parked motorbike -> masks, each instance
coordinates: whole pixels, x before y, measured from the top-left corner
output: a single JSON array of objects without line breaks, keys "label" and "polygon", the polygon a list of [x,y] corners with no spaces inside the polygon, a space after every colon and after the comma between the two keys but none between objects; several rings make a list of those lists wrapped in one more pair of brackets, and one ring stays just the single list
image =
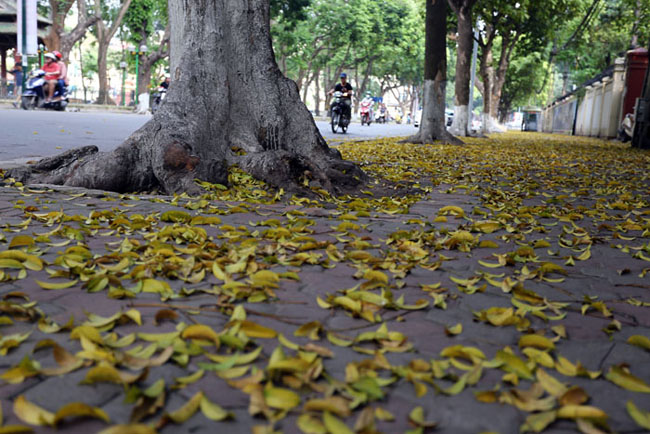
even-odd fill
[{"label": "parked motorbike", "polygon": [[339,127],[343,133],[346,133],[350,120],[348,113],[347,115],[346,106],[343,100],[343,93],[339,91],[333,93],[333,102],[331,108],[331,127],[333,133],[337,133]]},{"label": "parked motorbike", "polygon": [[156,93],[152,94],[154,99],[151,108],[152,114],[155,114],[166,97],[167,89],[166,89],[162,86],[157,89]]},{"label": "parked motorbike", "polygon": [[361,123],[362,127],[365,123],[369,127],[372,121],[372,117],[371,113],[372,103],[371,101],[363,101],[365,102],[361,102],[360,107]]},{"label": "parked motorbike", "polygon": [[48,103],[44,102],[46,98],[45,93],[44,86],[46,82],[45,79],[46,72],[40,69],[32,73],[23,93],[21,101],[21,107],[25,110],[31,110],[37,108],[42,108],[60,111],[64,111],[69,103],[68,94],[68,90],[66,86],[61,87],[57,85],[52,101]]}]

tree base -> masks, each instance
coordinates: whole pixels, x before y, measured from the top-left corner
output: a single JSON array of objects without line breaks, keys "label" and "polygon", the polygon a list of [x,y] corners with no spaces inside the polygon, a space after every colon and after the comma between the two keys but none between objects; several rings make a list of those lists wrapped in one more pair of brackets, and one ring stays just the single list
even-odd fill
[{"label": "tree base", "polygon": [[99,152],[95,145],[74,149],[55,156],[43,159],[33,166],[24,166],[8,170],[4,176],[25,184],[53,184],[124,193],[138,192],[183,193],[199,195],[205,192],[195,181],[199,180],[217,184],[228,185],[228,167],[237,166],[254,177],[289,192],[310,195],[310,186],[318,186],[335,195],[355,193],[369,178],[354,162],[344,161],[338,151],[325,147],[316,150],[309,158],[282,149],[239,155],[230,151],[222,158],[205,159],[193,153],[191,146],[174,139],[173,135],[163,129],[156,119],[152,119],[116,150],[109,153]]}]

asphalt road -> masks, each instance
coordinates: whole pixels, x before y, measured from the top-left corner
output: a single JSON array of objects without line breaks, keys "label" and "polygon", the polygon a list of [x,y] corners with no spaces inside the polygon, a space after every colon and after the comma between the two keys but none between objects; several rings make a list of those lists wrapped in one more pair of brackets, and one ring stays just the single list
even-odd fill
[{"label": "asphalt road", "polygon": [[[141,115],[100,112],[74,112],[26,111],[9,108],[0,108],[0,161],[9,161],[21,159],[30,159],[55,155],[69,149],[89,145],[95,145],[102,151],[109,151],[115,148],[149,119],[151,115]],[[327,122],[317,122],[320,131],[329,142],[352,139],[358,140],[385,137],[405,136],[415,133],[415,128],[411,125],[399,125],[393,124],[362,126],[357,123],[351,124],[347,134],[333,134]]]}]

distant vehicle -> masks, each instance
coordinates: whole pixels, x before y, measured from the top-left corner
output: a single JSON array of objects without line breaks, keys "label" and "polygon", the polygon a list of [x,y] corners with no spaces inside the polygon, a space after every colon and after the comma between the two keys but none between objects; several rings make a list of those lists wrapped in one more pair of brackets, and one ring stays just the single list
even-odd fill
[{"label": "distant vehicle", "polygon": [[523,131],[532,131],[536,132],[541,130],[541,110],[525,110],[523,116],[523,121],[521,129]]},{"label": "distant vehicle", "polygon": [[[446,109],[445,112],[445,123],[447,127],[451,126],[453,122],[454,113],[452,110]],[[415,114],[414,121],[414,127],[418,129],[421,122],[422,113],[422,109],[418,109]]]},{"label": "distant vehicle", "polygon": [[370,101],[365,101],[360,104],[361,123],[362,127],[365,124],[370,125],[372,121],[372,102]]}]

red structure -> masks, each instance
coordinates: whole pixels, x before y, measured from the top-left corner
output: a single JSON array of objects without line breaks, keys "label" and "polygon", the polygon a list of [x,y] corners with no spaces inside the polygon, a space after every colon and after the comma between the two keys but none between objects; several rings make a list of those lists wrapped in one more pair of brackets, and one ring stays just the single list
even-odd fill
[{"label": "red structure", "polygon": [[645,48],[639,48],[627,52],[627,66],[622,117],[623,118],[628,114],[633,114],[637,98],[641,97],[646,71],[648,67],[648,50]]}]

